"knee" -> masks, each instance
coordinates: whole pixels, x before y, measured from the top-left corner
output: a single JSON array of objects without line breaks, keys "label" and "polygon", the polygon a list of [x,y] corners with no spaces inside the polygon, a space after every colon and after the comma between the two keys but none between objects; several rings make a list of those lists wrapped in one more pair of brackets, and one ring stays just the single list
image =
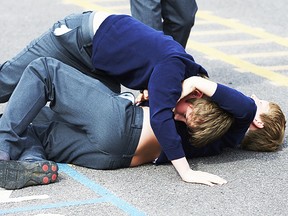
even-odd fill
[{"label": "knee", "polygon": [[47,62],[50,57],[41,57],[37,58],[35,60],[31,61],[31,63],[27,66],[30,67],[34,67],[39,65],[42,66],[46,64],[47,64]]},{"label": "knee", "polygon": [[40,77],[42,78],[46,77],[46,78],[50,76],[49,73],[49,71],[52,71],[50,67],[54,65],[50,62],[55,60],[52,59],[54,58],[46,57],[39,57],[31,62],[26,68],[23,74],[26,73],[32,73],[36,75],[39,79]]},{"label": "knee", "polygon": [[46,71],[52,67],[54,67],[55,63],[59,61],[55,59],[50,57],[40,57],[36,59],[31,62],[28,66],[29,67],[31,67],[38,70],[44,71],[44,70]]}]

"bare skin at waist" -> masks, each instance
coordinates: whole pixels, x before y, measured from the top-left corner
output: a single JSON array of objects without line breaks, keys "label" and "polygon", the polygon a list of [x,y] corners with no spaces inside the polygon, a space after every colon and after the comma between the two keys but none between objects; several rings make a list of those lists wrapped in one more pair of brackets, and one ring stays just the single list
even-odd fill
[{"label": "bare skin at waist", "polygon": [[130,166],[130,167],[139,166],[139,165],[151,162],[157,158],[158,158],[161,152],[161,148],[159,143],[150,125],[149,120],[150,116],[149,115],[149,108],[147,107],[143,107],[143,126],[138,145],[136,149],[135,154],[132,159]]}]

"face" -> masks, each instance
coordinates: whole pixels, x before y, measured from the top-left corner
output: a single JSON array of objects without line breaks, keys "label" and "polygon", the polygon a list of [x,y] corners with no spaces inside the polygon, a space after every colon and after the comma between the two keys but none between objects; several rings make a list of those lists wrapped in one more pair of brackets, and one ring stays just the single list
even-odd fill
[{"label": "face", "polygon": [[264,113],[268,113],[270,108],[269,103],[269,102],[264,100],[260,100],[257,96],[253,94],[253,95],[250,97],[254,100],[257,107],[257,110],[255,118],[261,117],[259,116]]},{"label": "face", "polygon": [[186,123],[186,116],[189,116],[190,114],[193,110],[193,108],[191,104],[187,102],[188,99],[195,98],[201,98],[203,95],[203,93],[197,90],[192,92],[191,93],[183,98],[179,101],[177,103],[173,111],[174,113],[174,119],[178,121],[182,121],[182,122]]},{"label": "face", "polygon": [[175,114],[180,114],[182,115],[186,113],[186,110],[188,106],[188,103],[186,102],[186,98],[181,99],[178,103],[177,101],[177,103],[174,110],[174,114],[177,115]]},{"label": "face", "polygon": [[174,119],[178,121],[182,121],[182,122],[186,123],[186,116],[190,116],[188,115],[192,112],[192,108],[190,104],[186,102],[186,99],[184,98],[180,100],[177,104],[174,110]]}]

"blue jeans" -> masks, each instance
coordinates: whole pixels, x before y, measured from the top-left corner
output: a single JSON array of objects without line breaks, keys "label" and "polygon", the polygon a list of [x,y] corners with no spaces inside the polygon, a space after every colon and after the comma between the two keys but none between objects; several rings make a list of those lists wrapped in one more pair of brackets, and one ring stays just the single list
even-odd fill
[{"label": "blue jeans", "polygon": [[[55,23],[52,28],[38,38],[34,40],[23,50],[13,58],[0,66],[0,103],[4,103],[8,101],[22,74],[26,67],[34,60],[40,57],[51,57],[59,60],[64,63],[73,67],[84,73],[100,80],[114,91],[119,93],[121,85],[100,71],[94,69],[91,60],[93,35],[92,24],[93,12],[85,12],[81,14],[72,14]],[[59,36],[54,35],[54,30],[62,25],[65,25],[72,30]]]},{"label": "blue jeans", "polygon": [[170,35],[185,48],[188,39],[190,34],[191,28],[193,27],[195,20],[195,16],[198,9],[197,5],[195,0],[130,0],[131,12],[132,16],[139,20],[145,24],[157,30],[163,31],[165,35]]},{"label": "blue jeans", "polygon": [[[119,96],[99,81],[86,75],[71,67],[55,59],[47,57],[42,57],[35,60],[29,64],[25,70],[6,107],[5,111],[0,119],[0,150],[8,153],[12,160],[25,159],[26,156],[29,160],[34,155],[38,156],[42,153],[40,147],[45,150],[45,158],[59,162],[64,162],[97,169],[114,169],[122,167],[128,167],[138,144],[142,128],[143,116],[143,112],[142,108],[132,105],[132,102]],[[50,107],[52,111],[44,121],[39,116],[44,114],[39,111],[50,101]],[[30,154],[27,154],[27,148]],[[35,122],[31,123],[35,118]]]}]

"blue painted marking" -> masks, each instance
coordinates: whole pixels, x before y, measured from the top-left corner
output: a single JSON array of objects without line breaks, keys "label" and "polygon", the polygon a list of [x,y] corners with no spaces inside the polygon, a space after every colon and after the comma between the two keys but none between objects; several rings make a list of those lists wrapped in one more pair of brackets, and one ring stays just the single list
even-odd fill
[{"label": "blue painted marking", "polygon": [[102,196],[108,201],[112,203],[116,206],[131,215],[140,216],[146,215],[145,214],[129,204],[123,200],[117,197],[110,192],[106,189],[98,184],[95,183],[85,176],[81,174],[67,164],[58,164],[59,166],[60,171],[64,172],[75,180],[94,191],[96,193]]},{"label": "blue painted marking", "polygon": [[140,216],[144,216],[145,214],[129,204],[123,200],[117,197],[103,187],[95,183],[85,176],[81,174],[67,164],[59,164],[59,170],[65,173],[71,177],[76,181],[82,184],[96,193],[103,197],[93,199],[78,201],[63,202],[52,204],[41,205],[33,206],[28,206],[19,208],[7,209],[0,209],[0,215],[11,213],[27,212],[28,211],[48,209],[52,209],[64,207],[68,207],[75,206],[100,203],[108,202],[121,209],[130,215]]}]

